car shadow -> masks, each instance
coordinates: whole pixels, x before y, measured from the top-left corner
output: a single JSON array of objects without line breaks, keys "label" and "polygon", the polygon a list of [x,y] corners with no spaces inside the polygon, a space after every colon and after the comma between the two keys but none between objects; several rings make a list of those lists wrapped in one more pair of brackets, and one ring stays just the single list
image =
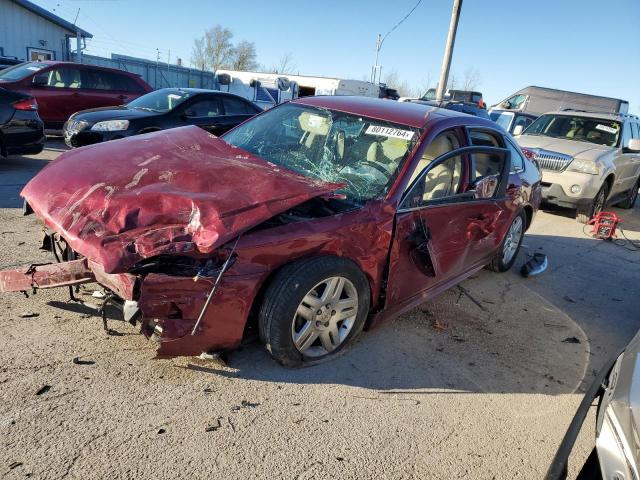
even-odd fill
[{"label": "car shadow", "polygon": [[52,160],[57,154],[68,149],[62,140],[57,138],[51,139],[48,138],[44,151],[40,154],[32,156],[10,156],[6,158],[0,158],[0,208],[21,208],[24,200],[20,197],[20,193],[25,184]]},{"label": "car shadow", "polygon": [[[502,275],[484,270],[462,283],[463,289],[455,287],[406,314],[361,335],[348,351],[334,359],[312,367],[295,369],[285,368],[273,361],[264,347],[256,343],[248,345],[225,357],[223,362],[190,359],[181,365],[201,374],[287,384],[341,384],[389,394],[476,393],[481,392],[563,394],[584,391],[598,370],[614,353],[627,344],[640,327],[640,320],[636,313],[640,307],[636,294],[640,255],[613,243],[594,239],[582,234],[582,225],[571,219],[564,219],[577,234],[571,237],[542,233],[534,226],[524,239],[526,245],[511,271]],[[532,252],[543,252],[548,255],[549,267],[542,275],[524,279],[518,271]],[[640,239],[640,228],[630,229],[640,218],[636,210],[624,215],[629,228],[628,235]]]}]

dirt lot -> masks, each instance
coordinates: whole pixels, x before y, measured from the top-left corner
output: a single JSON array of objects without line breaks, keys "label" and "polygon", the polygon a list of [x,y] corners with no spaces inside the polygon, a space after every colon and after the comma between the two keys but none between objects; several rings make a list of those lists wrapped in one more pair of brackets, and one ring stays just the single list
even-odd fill
[{"label": "dirt lot", "polygon": [[[638,288],[640,253],[584,236],[580,225],[562,212],[540,212],[525,240],[526,247],[512,272],[501,275],[485,271],[420,308],[363,335],[347,354],[330,363],[299,370],[288,370],[276,365],[259,345],[250,345],[228,357],[226,363],[195,359],[153,360],[155,348],[126,323],[109,320],[117,335],[106,336],[91,309],[67,301],[66,290],[43,291],[28,300],[18,293],[0,296],[0,477],[5,478],[256,478],[471,478],[480,479],[541,478],[593,374],[614,351],[626,344],[640,326]],[[49,258],[37,249],[39,225],[33,217],[21,217],[19,191],[23,184],[62,149],[56,142],[39,157],[4,159],[0,165],[0,268]],[[549,255],[550,269],[540,277],[525,280],[516,274],[528,251],[543,251]],[[619,210],[629,237],[640,239],[640,210],[638,206],[632,211]],[[572,472],[588,453],[594,434],[590,424],[582,433],[572,463]],[[91,302],[91,286],[84,289],[82,297]]]}]

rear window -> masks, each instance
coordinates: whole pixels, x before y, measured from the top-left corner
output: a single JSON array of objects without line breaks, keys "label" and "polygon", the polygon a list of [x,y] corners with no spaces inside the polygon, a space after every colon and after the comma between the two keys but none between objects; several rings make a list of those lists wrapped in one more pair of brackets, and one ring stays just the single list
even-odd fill
[{"label": "rear window", "polygon": [[103,70],[83,69],[82,74],[83,78],[82,83],[83,88],[99,90],[105,90],[122,91],[140,93],[143,91],[142,87],[133,79],[129,76]]},{"label": "rear window", "polygon": [[222,100],[224,106],[225,114],[228,115],[238,115],[253,114],[257,113],[257,109],[252,108],[250,105],[243,101],[235,98],[227,97],[223,97]]},{"label": "rear window", "polygon": [[34,62],[27,62],[29,63],[24,63],[7,68],[0,71],[0,79],[14,81],[21,80],[39,71],[48,66],[48,63]]}]

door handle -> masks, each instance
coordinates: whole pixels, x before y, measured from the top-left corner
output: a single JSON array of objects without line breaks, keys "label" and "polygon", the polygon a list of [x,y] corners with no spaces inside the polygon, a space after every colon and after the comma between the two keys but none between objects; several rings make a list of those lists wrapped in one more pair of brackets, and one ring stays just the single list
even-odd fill
[{"label": "door handle", "polygon": [[125,95],[120,95],[119,94],[118,99],[123,100],[127,99],[128,97]]},{"label": "door handle", "polygon": [[72,93],[73,98],[74,97],[78,97],[82,95],[78,92],[76,92]]}]

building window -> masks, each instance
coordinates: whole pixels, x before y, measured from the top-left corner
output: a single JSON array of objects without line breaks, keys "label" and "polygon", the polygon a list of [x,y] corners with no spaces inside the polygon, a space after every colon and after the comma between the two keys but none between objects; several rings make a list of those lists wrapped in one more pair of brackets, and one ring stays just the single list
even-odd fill
[{"label": "building window", "polygon": [[27,61],[38,61],[55,60],[55,53],[53,50],[49,50],[40,48],[27,47]]}]

